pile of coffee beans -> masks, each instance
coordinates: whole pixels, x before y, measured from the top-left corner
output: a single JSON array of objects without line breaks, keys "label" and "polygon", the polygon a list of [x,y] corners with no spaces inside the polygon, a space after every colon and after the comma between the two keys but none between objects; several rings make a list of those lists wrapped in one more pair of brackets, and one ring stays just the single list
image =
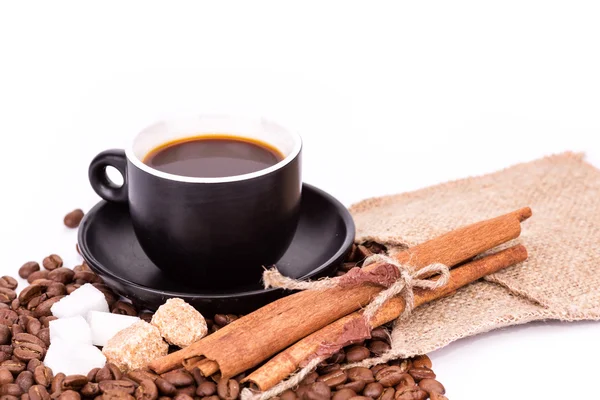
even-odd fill
[{"label": "pile of coffee beans", "polygon": [[[204,377],[198,368],[190,372],[180,369],[158,375],[148,370],[137,370],[124,374],[113,364],[91,370],[86,376],[55,373],[42,362],[50,343],[49,322],[55,319],[49,311],[52,305],[84,284],[90,283],[103,292],[112,312],[141,318],[149,322],[152,317],[152,312],[137,309],[135,305],[120,299],[84,262],[72,269],[65,268],[61,257],[54,254],[43,259],[42,267],[36,262],[27,262],[19,270],[19,276],[29,283],[17,296],[18,281],[11,276],[0,277],[0,400],[79,400],[83,398],[96,398],[102,400],[233,400],[239,398],[242,388],[240,382],[247,374],[241,374],[231,379],[221,379],[219,375]],[[426,355],[404,360],[396,360],[369,368],[341,369],[343,363],[354,363],[383,353],[390,349],[389,327],[379,327],[373,331],[371,339],[347,347],[319,365],[316,371],[308,375],[297,388],[282,393],[277,399],[284,400],[372,399],[391,400],[446,400],[444,386],[437,381],[430,360]],[[358,264],[368,255],[386,250],[375,242],[354,248],[339,273],[341,274]],[[239,317],[231,314],[218,314],[207,320],[210,333],[216,332]],[[75,227],[80,222],[80,215],[77,210],[73,220],[65,218],[65,224]]]}]

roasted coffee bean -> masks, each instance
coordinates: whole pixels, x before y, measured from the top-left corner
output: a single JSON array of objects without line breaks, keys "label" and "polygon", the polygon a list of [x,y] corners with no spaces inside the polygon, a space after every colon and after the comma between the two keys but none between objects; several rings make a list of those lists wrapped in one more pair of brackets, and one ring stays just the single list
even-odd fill
[{"label": "roasted coffee bean", "polygon": [[19,316],[15,311],[8,309],[0,309],[0,324],[10,327],[17,321]]},{"label": "roasted coffee bean", "polygon": [[48,367],[44,365],[40,365],[35,368],[33,373],[33,377],[36,384],[46,387],[50,386],[54,378],[52,370]]},{"label": "roasted coffee bean", "polygon": [[217,386],[217,392],[220,398],[227,400],[233,400],[237,398],[240,393],[240,387],[239,383],[235,380],[231,379],[224,379],[222,378],[219,382]]},{"label": "roasted coffee bean", "polygon": [[10,343],[12,335],[11,330],[9,327],[3,324],[0,324],[0,345],[6,345]]},{"label": "roasted coffee bean", "polygon": [[92,272],[92,271],[88,264],[84,261],[82,261],[82,264],[78,265],[73,268],[73,271],[76,272],[85,271]]},{"label": "roasted coffee bean", "polygon": [[72,390],[68,390],[63,392],[59,395],[58,400],[81,400],[81,395],[77,392]]},{"label": "roasted coffee bean", "polygon": [[39,295],[43,293],[44,287],[40,285],[36,284],[31,284],[23,289],[20,293],[18,298],[22,305],[23,304],[27,304],[30,300]]},{"label": "roasted coffee bean", "polygon": [[341,369],[341,365],[339,364],[329,364],[319,368],[319,371],[320,375],[325,375],[330,373]]},{"label": "roasted coffee bean", "polygon": [[374,355],[379,356],[387,352],[391,349],[391,347],[387,342],[379,340],[374,340],[369,343],[368,348]]},{"label": "roasted coffee bean", "polygon": [[412,368],[407,372],[418,382],[423,379],[435,379],[436,375],[432,370],[427,367],[423,366],[423,367]]},{"label": "roasted coffee bean", "polygon": [[412,359],[412,363],[413,367],[417,368],[422,367],[426,367],[430,369],[432,368],[432,362],[430,358],[426,355],[419,355],[421,356],[417,356]]},{"label": "roasted coffee bean", "polygon": [[390,387],[394,386],[398,384],[402,381],[404,374],[399,366],[390,366],[381,370],[376,374],[375,379],[385,387]]},{"label": "roasted coffee bean", "polygon": [[39,366],[44,364],[39,360],[35,359],[32,359],[27,363],[26,370],[34,374],[34,379],[35,377],[35,369]]},{"label": "roasted coffee bean", "polygon": [[[331,390],[329,386],[323,382],[316,382],[308,386],[308,387],[304,392],[301,397],[302,400],[329,400],[331,396]],[[220,392],[219,394],[221,398],[222,397]]]},{"label": "roasted coffee bean", "polygon": [[139,384],[142,380],[149,380],[154,381],[159,376],[150,372],[142,370],[136,370],[128,373],[126,376],[127,377],[135,382]]},{"label": "roasted coffee bean", "polygon": [[374,376],[382,369],[383,369],[389,366],[388,364],[378,364],[380,365],[376,365],[370,368]]},{"label": "roasted coffee bean", "polygon": [[25,333],[23,327],[19,324],[13,324],[11,328],[12,335],[13,337],[19,334],[24,333]]},{"label": "roasted coffee bean", "polygon": [[11,372],[11,371],[4,367],[0,367],[0,386],[1,386],[8,383],[12,383],[14,382],[14,378],[12,373]]},{"label": "roasted coffee bean", "polygon": [[195,382],[197,386],[206,381],[207,381],[207,379],[199,369],[197,367],[191,370],[190,373],[194,379]]},{"label": "roasted coffee bean", "polygon": [[387,343],[390,343],[391,338],[389,332],[386,328],[382,327],[379,327],[374,329],[371,333],[371,338],[374,340],[379,340],[383,341]]},{"label": "roasted coffee bean", "polygon": [[7,360],[0,363],[0,368],[5,368],[9,370],[13,375],[17,375],[18,374],[26,369],[26,365],[24,362],[17,360]]},{"label": "roasted coffee bean", "polygon": [[155,381],[155,383],[160,393],[166,396],[171,396],[175,395],[176,391],[176,387],[166,380],[160,377],[158,377]]},{"label": "roasted coffee bean", "polygon": [[134,306],[126,302],[120,301],[116,301],[118,302],[115,302],[111,310],[112,313],[125,315],[132,316],[137,316],[137,311]]},{"label": "roasted coffee bean", "polygon": [[33,318],[28,321],[26,329],[27,333],[34,335],[38,334],[42,327],[41,322],[37,319]]},{"label": "roasted coffee bean", "polygon": [[[21,304],[18,298],[16,298],[11,302],[10,309],[16,312],[20,309]],[[4,305],[4,303],[0,303],[0,305]]]},{"label": "roasted coffee bean", "polygon": [[61,386],[61,390],[65,391],[68,390],[73,390],[78,391],[88,382],[87,377],[83,375],[76,374],[74,375],[70,375],[66,376],[62,382]]},{"label": "roasted coffee bean", "polygon": [[217,390],[217,386],[214,382],[206,381],[197,386],[196,395],[202,397],[207,396],[211,396],[215,394]]},{"label": "roasted coffee bean", "polygon": [[188,386],[177,388],[176,393],[176,395],[183,394],[188,395],[194,398],[196,390],[196,386],[195,385],[191,385],[189,386]]},{"label": "roasted coffee bean", "polygon": [[239,318],[235,315],[231,314],[216,314],[214,317],[214,323],[222,327],[227,325]]},{"label": "roasted coffee bean", "polygon": [[97,396],[100,392],[99,384],[97,383],[92,382],[88,382],[80,389],[80,393],[85,397],[93,397]]},{"label": "roasted coffee bean", "polygon": [[363,391],[363,395],[369,397],[373,399],[377,399],[383,392],[384,388],[382,384],[378,382],[374,382],[367,384],[364,390]]},{"label": "roasted coffee bean", "polygon": [[295,392],[290,389],[287,390],[280,394],[280,400],[297,400],[298,398]]},{"label": "roasted coffee bean", "polygon": [[94,368],[90,370],[86,376],[88,380],[88,382],[94,382],[97,372],[101,369],[99,368]]},{"label": "roasted coffee bean", "polygon": [[59,282],[55,282],[49,286],[48,287],[45,294],[49,298],[55,297],[58,296],[65,296],[66,294],[66,288],[64,284]]},{"label": "roasted coffee bean", "polygon": [[345,383],[348,377],[344,370],[339,369],[324,375],[320,376],[316,381],[325,383],[331,388],[338,386]]},{"label": "roasted coffee bean", "polygon": [[124,392],[128,394],[133,394],[135,390],[135,384],[131,381],[122,379],[118,380],[105,380],[99,383],[99,388],[102,393],[113,392]]},{"label": "roasted coffee bean", "polygon": [[36,296],[31,299],[27,304],[27,309],[30,310],[34,310],[37,306],[48,298],[46,294],[44,293]]},{"label": "roasted coffee bean", "polygon": [[20,387],[15,383],[8,383],[1,386],[0,387],[0,395],[4,395],[19,396],[23,393]]},{"label": "roasted coffee bean", "polygon": [[[19,316],[25,315],[28,316],[33,316],[33,315],[32,311],[28,310],[25,308],[20,308],[16,311]],[[1,302],[0,304],[2,304]]]},{"label": "roasted coffee bean", "polygon": [[357,396],[357,393],[351,389],[345,389],[339,390],[334,393],[332,397],[332,400],[347,400],[353,397]]},{"label": "roasted coffee bean", "polygon": [[370,369],[363,367],[355,367],[347,370],[348,378],[352,381],[363,381],[366,383],[374,382],[375,380],[372,372]]},{"label": "roasted coffee bean", "polygon": [[40,264],[34,261],[29,261],[22,265],[19,269],[18,274],[22,279],[26,279],[33,273],[40,270]]},{"label": "roasted coffee bean", "polygon": [[193,400],[195,399],[191,396],[186,394],[180,393],[182,394],[177,394],[174,398],[173,396],[173,400]]},{"label": "roasted coffee bean", "polygon": [[111,363],[106,363],[106,366],[114,378],[112,378],[118,381],[123,375],[121,372],[121,370],[115,364]]},{"label": "roasted coffee bean", "polygon": [[45,316],[50,316],[51,314],[51,307],[57,302],[61,300],[64,296],[56,296],[51,298],[50,298],[41,303],[39,306],[37,306],[33,313],[33,317],[39,318]]},{"label": "roasted coffee bean", "polygon": [[[19,397],[10,395],[4,395],[0,396],[0,400],[23,400],[25,395],[27,394],[24,394]],[[28,400],[28,397],[24,398],[27,400]]]},{"label": "roasted coffee bean", "polygon": [[43,348],[45,347],[45,343],[40,339],[36,336],[28,333],[19,333],[15,335],[13,333],[13,338],[12,342],[15,347],[22,344],[27,343],[29,343],[37,345]]},{"label": "roasted coffee bean", "polygon": [[135,391],[135,396],[136,400],[156,400],[158,397],[158,391],[157,387],[153,381],[149,379],[145,379],[140,382],[139,387]]},{"label": "roasted coffee bean", "polygon": [[54,377],[51,384],[51,389],[50,391],[52,394],[57,393],[62,391],[62,384],[66,376],[64,373],[56,373]]},{"label": "roasted coffee bean", "polygon": [[0,278],[0,286],[8,288],[14,290],[18,287],[18,281],[14,278],[10,276],[4,276]]},{"label": "roasted coffee bean", "polygon": [[332,355],[327,361],[332,364],[337,364],[342,363],[345,359],[345,353],[343,349],[341,349],[341,350]]},{"label": "roasted coffee bean", "polygon": [[84,212],[80,209],[76,209],[66,214],[63,221],[65,226],[69,228],[77,228],[79,225],[84,216]]},{"label": "roasted coffee bean", "polygon": [[77,289],[81,287],[81,285],[77,284],[68,284],[65,286],[67,294],[71,294],[73,292]]},{"label": "roasted coffee bean", "polygon": [[403,373],[402,377],[400,379],[399,383],[395,386],[396,390],[400,390],[407,387],[414,387],[416,384],[413,377],[409,374],[407,373]]},{"label": "roasted coffee bean", "polygon": [[46,346],[49,346],[50,344],[50,337],[49,328],[43,328],[38,332],[37,337],[44,342]]},{"label": "roasted coffee bean", "polygon": [[78,282],[93,283],[91,284],[98,283],[102,283],[102,279],[97,275],[93,272],[89,271],[79,271],[74,273],[73,281],[74,280]]},{"label": "roasted coffee bean", "polygon": [[95,379],[97,383],[99,383],[105,380],[111,380],[115,379],[115,378],[108,366],[109,365],[106,365],[100,369],[97,373]]},{"label": "roasted coffee bean", "polygon": [[63,267],[59,267],[49,272],[48,277],[50,280],[64,284],[70,283],[73,279],[75,274],[71,269]]},{"label": "roasted coffee bean", "polygon": [[26,370],[19,374],[15,380],[15,384],[16,384],[20,387],[22,392],[24,393],[28,392],[29,388],[34,384],[33,374]]},{"label": "roasted coffee bean", "polygon": [[366,385],[366,382],[361,380],[357,380],[359,381],[351,381],[344,384],[336,387],[336,390],[350,389],[358,393],[362,392]]},{"label": "roasted coffee bean", "polygon": [[135,398],[131,395],[124,392],[112,392],[108,393],[104,393],[97,397],[96,398],[96,399],[101,400],[135,400]]},{"label": "roasted coffee bean", "polygon": [[384,388],[383,392],[382,393],[378,398],[378,400],[390,400],[394,399],[395,393],[395,392],[394,388]]},{"label": "roasted coffee bean", "polygon": [[62,267],[63,263],[63,261],[61,257],[55,254],[53,254],[43,259],[43,267],[49,271],[55,270],[56,269]]},{"label": "roasted coffee bean", "polygon": [[34,385],[29,389],[28,393],[30,400],[49,400],[50,396],[46,388],[40,385]]},{"label": "roasted coffee bean", "polygon": [[42,324],[43,328],[49,328],[49,322],[57,319],[57,317],[53,316],[43,316],[45,317],[40,317],[39,319]]},{"label": "roasted coffee bean", "polygon": [[303,385],[309,385],[315,382],[319,375],[317,372],[311,372],[302,380],[300,384]]},{"label": "roasted coffee bean", "polygon": [[370,352],[369,349],[363,346],[354,346],[346,350],[346,361],[349,363],[353,363],[362,361],[370,356]]},{"label": "roasted coffee bean", "polygon": [[27,279],[27,281],[30,285],[39,280],[46,280],[48,277],[49,271],[45,270],[42,270],[31,273]]},{"label": "roasted coffee bean", "polygon": [[420,381],[418,385],[420,388],[424,390],[430,394],[433,393],[445,394],[445,389],[443,385],[435,379],[425,378]]},{"label": "roasted coffee bean", "polygon": [[12,303],[12,302],[17,296],[15,291],[11,289],[4,287],[0,287],[0,302],[8,305]]},{"label": "roasted coffee bean", "polygon": [[182,387],[191,385],[195,383],[194,378],[190,374],[183,370],[176,370],[174,371],[168,372],[161,375],[161,377],[177,387]]},{"label": "roasted coffee bean", "polygon": [[396,390],[395,396],[395,400],[426,400],[428,397],[428,393],[417,387],[408,388],[408,387],[401,390]]}]

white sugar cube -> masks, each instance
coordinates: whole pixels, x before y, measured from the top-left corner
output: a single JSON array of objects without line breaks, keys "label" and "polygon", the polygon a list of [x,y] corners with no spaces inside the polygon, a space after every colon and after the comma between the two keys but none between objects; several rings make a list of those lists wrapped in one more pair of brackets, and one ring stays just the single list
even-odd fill
[{"label": "white sugar cube", "polygon": [[59,338],[68,343],[74,342],[83,344],[92,345],[92,332],[86,320],[81,316],[74,316],[76,317],[63,318],[51,321],[49,322],[50,342],[52,343]]},{"label": "white sugar cube", "polygon": [[109,340],[118,332],[130,326],[140,320],[140,318],[131,316],[94,311],[90,311],[87,316],[87,319],[91,329],[92,344],[99,346],[105,346]]},{"label": "white sugar cube", "polygon": [[86,375],[91,369],[98,368],[102,368],[106,362],[106,358],[99,349],[91,345],[87,345],[79,343],[67,342],[59,338],[57,338],[51,342],[44,359],[44,364],[50,368],[56,374],[61,372],[67,375],[73,375],[77,374]]},{"label": "white sugar cube", "polygon": [[59,318],[66,318],[76,316],[80,316],[85,317],[89,311],[94,311],[109,312],[108,304],[103,293],[92,285],[90,284],[85,284],[68,295],[63,298],[51,307],[51,311],[53,315]]}]

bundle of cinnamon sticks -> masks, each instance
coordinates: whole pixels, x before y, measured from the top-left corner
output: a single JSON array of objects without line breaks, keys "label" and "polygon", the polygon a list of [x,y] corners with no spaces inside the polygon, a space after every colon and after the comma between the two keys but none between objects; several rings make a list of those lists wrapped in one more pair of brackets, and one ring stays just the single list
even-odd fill
[{"label": "bundle of cinnamon sticks", "polygon": [[[304,365],[315,356],[369,337],[370,330],[398,318],[406,307],[402,297],[395,297],[385,303],[369,321],[368,329],[352,329],[364,321],[360,309],[367,305],[384,287],[372,284],[364,284],[353,287],[339,287],[323,290],[306,290],[285,297],[241,318],[186,348],[154,361],[149,367],[160,374],[182,366],[189,370],[198,367],[206,377],[219,373],[224,377],[232,377],[269,360],[244,379],[259,390],[267,390]],[[394,258],[399,264],[409,264],[415,271],[434,263],[442,263],[452,268],[449,283],[435,290],[415,289],[414,306],[416,307],[451,294],[458,289],[487,275],[523,261],[527,258],[527,252],[523,245],[516,245],[495,253],[473,260],[473,258],[519,236],[522,222],[531,216],[531,209],[527,207],[508,214],[460,228],[399,253]],[[377,262],[363,268],[368,271],[375,271],[385,263]]]}]

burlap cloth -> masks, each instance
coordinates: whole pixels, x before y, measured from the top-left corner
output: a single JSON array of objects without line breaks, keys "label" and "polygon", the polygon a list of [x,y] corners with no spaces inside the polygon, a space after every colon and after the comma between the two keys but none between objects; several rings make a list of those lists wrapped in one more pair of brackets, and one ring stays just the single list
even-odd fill
[{"label": "burlap cloth", "polygon": [[461,226],[500,215],[525,206],[531,206],[534,217],[524,222],[521,237],[515,241],[525,244],[529,253],[529,259],[523,263],[490,276],[484,280],[467,286],[451,296],[415,309],[408,319],[397,324],[394,331],[394,340],[407,355],[424,354],[442,347],[455,340],[494,329],[536,320],[549,319],[568,321],[600,319],[600,171],[584,161],[582,154],[565,153],[511,167],[492,174],[445,183],[413,192],[365,200],[354,205],[350,209],[357,227],[357,242],[375,241],[386,245],[390,253],[412,246]]}]

